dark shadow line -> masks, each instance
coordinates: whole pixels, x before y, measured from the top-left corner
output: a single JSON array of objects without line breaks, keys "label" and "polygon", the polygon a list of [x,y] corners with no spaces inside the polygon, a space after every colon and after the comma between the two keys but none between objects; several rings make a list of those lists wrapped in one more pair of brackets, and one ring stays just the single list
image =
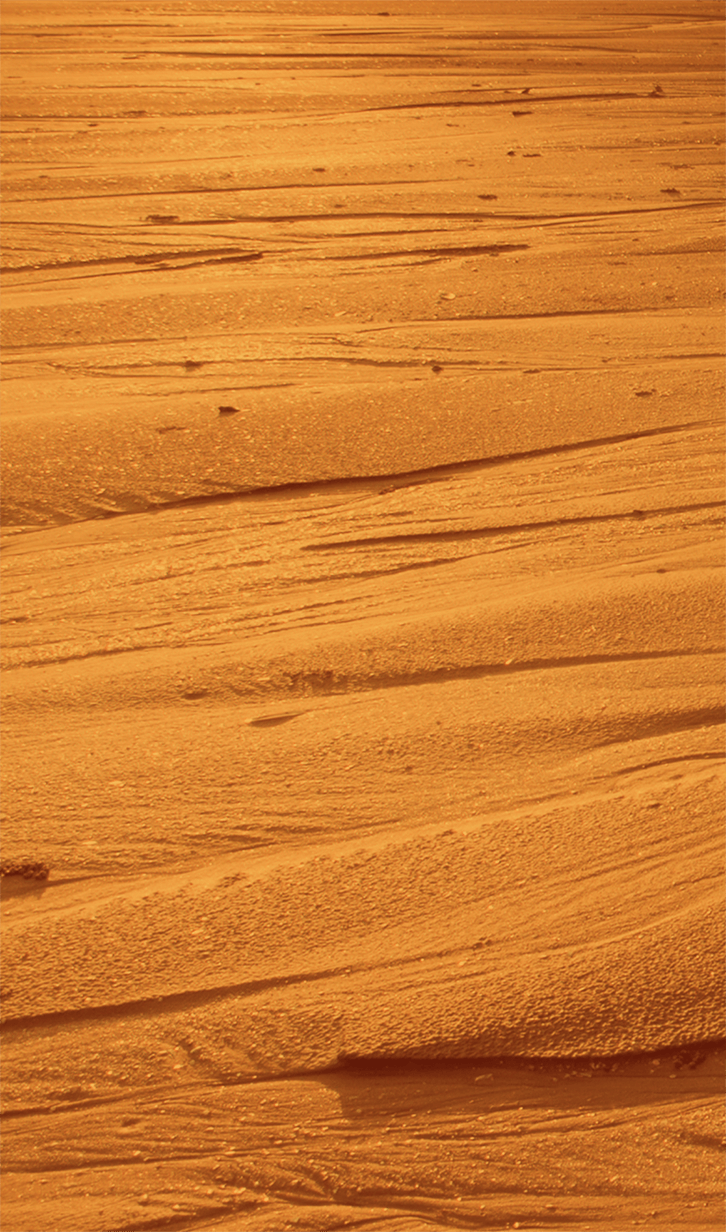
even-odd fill
[{"label": "dark shadow line", "polygon": [[[723,656],[722,647],[681,650],[677,649],[537,659],[517,662],[484,664],[467,667],[430,669],[398,675],[357,676],[352,674],[335,678],[332,673],[301,673],[296,682],[305,689],[301,696],[326,696],[354,691],[360,692],[440,684],[527,672],[566,670],[593,666],[709,656]],[[675,720],[648,729],[647,735],[686,730],[695,726],[719,726],[723,724],[726,714],[722,706],[700,710],[680,716]]]},{"label": "dark shadow line", "polygon": [[[260,497],[302,494],[335,486],[349,488],[362,484],[369,485],[405,481],[407,486],[414,483],[433,482],[466,473],[526,460],[569,453],[692,430],[699,427],[710,426],[714,421],[698,420],[628,433],[551,446],[543,449],[516,452],[509,454],[437,464],[433,467],[401,472],[341,476],[243,488],[212,494],[201,494],[169,501],[150,502],[145,506],[135,505],[131,510],[100,510],[90,518],[67,519],[63,524],[100,520],[142,513],[159,513],[172,509],[209,505]],[[42,533],[58,524],[52,523],[39,526],[18,527],[19,533],[29,534]],[[233,430],[234,419],[230,417],[229,426]],[[6,526],[14,525],[6,520]]]},{"label": "dark shadow line", "polygon": [[[433,101],[384,105],[360,109],[366,113],[400,110],[444,109],[469,108],[512,107],[522,101],[515,93],[506,98],[492,99],[477,98],[442,101]],[[649,93],[644,95],[638,92],[602,92],[582,95],[559,94],[527,96],[526,101],[528,107],[538,103],[573,101],[602,101],[640,98],[644,100],[653,96]]]},{"label": "dark shadow line", "polygon": [[357,539],[325,541],[302,545],[300,551],[324,551],[369,546],[403,543],[426,543],[432,541],[464,541],[472,539],[494,537],[519,531],[530,531],[629,519],[641,520],[673,514],[724,507],[723,501],[715,501],[645,510],[640,509],[619,513],[582,516],[500,526],[446,531],[415,532],[381,536],[362,537]]},{"label": "dark shadow line", "polygon": [[206,989],[186,990],[181,992],[147,996],[93,1007],[83,1007],[4,1018],[0,1024],[0,1033],[6,1034],[33,1026],[105,1020],[128,1015],[141,1015],[151,1013],[165,1013],[207,1004],[227,996],[253,996],[259,992],[335,977],[349,972],[350,964],[339,968],[287,976],[263,978],[244,982],[225,984]]},{"label": "dark shadow line", "polygon": [[263,253],[256,251],[242,251],[236,247],[226,246],[218,248],[161,251],[127,256],[112,256],[82,260],[59,262],[47,262],[15,266],[0,266],[0,273],[11,274],[21,272],[62,271],[70,269],[117,265],[127,265],[138,266],[155,265],[159,262],[173,260],[188,262],[191,258],[204,257],[213,259],[196,263],[203,264],[237,261],[250,261],[262,258]]}]

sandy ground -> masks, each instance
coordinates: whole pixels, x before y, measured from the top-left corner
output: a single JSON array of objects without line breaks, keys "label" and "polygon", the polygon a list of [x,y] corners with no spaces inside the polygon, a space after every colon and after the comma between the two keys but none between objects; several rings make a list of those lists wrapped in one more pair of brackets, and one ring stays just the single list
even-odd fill
[{"label": "sandy ground", "polygon": [[3,877],[3,1228],[13,1232],[381,1229],[717,1230],[722,1228],[723,404],[723,4],[705,0],[665,3],[180,0],[4,0],[3,856],[48,864],[48,880]]}]

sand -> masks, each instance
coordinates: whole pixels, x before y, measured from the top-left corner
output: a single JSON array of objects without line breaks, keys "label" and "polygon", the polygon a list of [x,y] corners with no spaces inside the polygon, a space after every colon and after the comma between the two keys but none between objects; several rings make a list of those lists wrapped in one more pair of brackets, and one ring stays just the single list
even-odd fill
[{"label": "sand", "polygon": [[706,0],[660,3],[205,0],[4,0],[3,858],[48,867],[48,877],[2,877],[3,1227],[18,1232],[152,1229],[519,1229],[722,1229],[723,943],[723,4]]}]

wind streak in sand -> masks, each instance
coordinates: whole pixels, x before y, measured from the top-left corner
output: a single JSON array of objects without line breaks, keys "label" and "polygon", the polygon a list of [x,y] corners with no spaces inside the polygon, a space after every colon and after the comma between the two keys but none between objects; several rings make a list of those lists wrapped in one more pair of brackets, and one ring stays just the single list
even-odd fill
[{"label": "wind streak in sand", "polygon": [[723,1221],[714,1163],[720,1135],[723,685],[721,164],[714,115],[721,103],[722,7],[684,1],[675,20],[624,2],[593,18],[592,5],[388,3],[387,15],[366,5],[149,3],[121,23],[117,4],[6,4],[4,402],[4,840],[7,856],[51,866],[45,882],[3,877],[4,1220],[19,1232],[130,1227],[324,1229],[362,1221],[373,1230],[490,1227],[718,1229]]}]

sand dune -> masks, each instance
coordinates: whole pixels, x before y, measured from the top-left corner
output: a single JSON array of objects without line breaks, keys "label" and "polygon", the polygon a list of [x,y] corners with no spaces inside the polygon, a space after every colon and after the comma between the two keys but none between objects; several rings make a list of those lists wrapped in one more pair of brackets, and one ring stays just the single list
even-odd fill
[{"label": "sand dune", "polygon": [[48,865],[47,880],[3,877],[4,1224],[22,1232],[111,1228],[422,1228],[715,1229],[723,1225],[716,1160],[722,1072],[723,552],[722,4],[547,3],[361,2],[62,4],[4,3],[5,169],[3,470],[4,856]]}]

